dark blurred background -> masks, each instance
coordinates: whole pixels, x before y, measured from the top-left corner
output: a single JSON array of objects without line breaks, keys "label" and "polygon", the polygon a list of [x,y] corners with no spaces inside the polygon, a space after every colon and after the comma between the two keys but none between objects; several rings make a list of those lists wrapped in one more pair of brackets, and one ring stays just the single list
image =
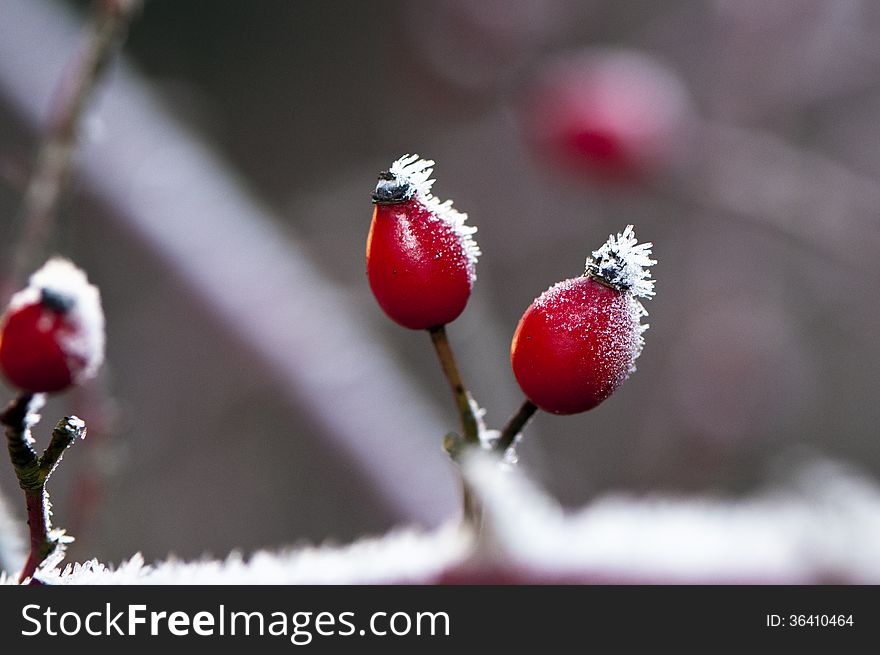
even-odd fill
[{"label": "dark blurred background", "polygon": [[[454,472],[440,450],[441,438],[457,421],[426,334],[399,329],[374,305],[364,273],[364,246],[372,210],[369,198],[377,172],[408,151],[436,160],[434,191],[468,213],[483,252],[470,306],[449,331],[467,382],[496,428],[522,401],[508,364],[509,339],[524,308],[554,281],[581,274],[589,251],[632,222],[640,239],[655,243],[657,297],[648,303],[650,328],[636,374],[598,409],[575,417],[537,416],[520,448],[520,463],[568,507],[608,491],[742,494],[806,448],[880,472],[877,332],[880,219],[880,5],[862,0],[680,1],[535,0],[287,1],[148,0],[123,50],[133,69],[116,66],[86,126],[88,144],[126,144],[139,125],[115,132],[111,98],[131,88],[116,84],[123,75],[161,101],[155,122],[176,121],[235,184],[234,194],[246,194],[316,275],[264,300],[289,307],[307,324],[347,323],[357,337],[375,345],[381,367],[358,366],[357,349],[325,359],[327,377],[352,373],[351,394],[367,387],[385,403],[363,419],[365,431],[384,437],[368,462],[357,456],[358,433],[334,434],[327,407],[347,416],[358,406],[347,393],[323,398],[320,412],[312,404],[314,376],[283,385],[259,335],[287,330],[258,308],[235,325],[179,259],[131,227],[131,205],[147,219],[176,197],[156,179],[175,177],[174,157],[128,148],[146,180],[114,207],[100,195],[99,161],[75,183],[62,208],[58,249],[81,264],[103,292],[108,328],[108,362],[99,382],[52,402],[44,413],[47,423],[70,410],[90,421],[90,438],[70,452],[50,484],[58,522],[78,537],[70,556],[117,561],[140,549],[150,559],[327,540],[342,542],[404,522],[435,525],[458,512]],[[594,61],[624,52],[657,71],[680,103],[669,156],[626,180],[548,160],[531,142],[523,115],[541,75],[560,60]],[[9,83],[0,87],[0,217],[15,216],[42,121],[11,100]],[[27,2],[0,0],[0,35],[35,29]],[[414,434],[385,433],[383,422],[416,401],[426,406]],[[329,315],[307,292],[316,285],[329,290],[351,314]],[[209,244],[230,234],[225,223],[196,235],[181,223],[181,238]],[[401,508],[376,486],[389,478],[393,495],[410,486],[419,499]],[[32,4],[86,15],[89,2]],[[16,508],[18,503],[12,471],[6,470],[0,488]],[[261,271],[263,252],[240,252],[251,273]],[[211,225],[204,208],[194,201],[187,208],[200,225]],[[19,51],[6,70],[30,67],[29,53]],[[279,367],[296,354],[278,348]],[[385,391],[386,371],[402,377]],[[254,216],[237,217],[246,231]]]}]

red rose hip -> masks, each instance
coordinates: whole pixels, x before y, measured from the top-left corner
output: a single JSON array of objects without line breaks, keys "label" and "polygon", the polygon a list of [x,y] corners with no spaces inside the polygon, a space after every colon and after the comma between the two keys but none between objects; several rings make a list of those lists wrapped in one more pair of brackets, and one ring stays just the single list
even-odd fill
[{"label": "red rose hip", "polygon": [[588,259],[586,272],[582,277],[565,280],[553,286],[536,299],[523,315],[512,340],[511,361],[515,377],[528,399],[542,410],[557,414],[574,414],[592,409],[606,399],[635,369],[635,361],[642,349],[644,332],[648,326],[641,324],[641,317],[647,314],[638,298],[648,298],[654,295],[653,280],[649,280],[647,268],[656,262],[650,258],[652,243],[637,244],[632,227],[628,226],[624,232],[612,237]]},{"label": "red rose hip", "polygon": [[61,391],[71,385],[92,377],[102,362],[104,350],[104,322],[98,290],[87,281],[85,274],[68,261],[61,259],[52,259],[31,277],[28,287],[13,295],[0,328],[0,369],[10,384],[29,393],[48,393]]},{"label": "red rose hip", "polygon": [[407,155],[396,161],[387,172],[382,173],[373,195],[374,209],[366,250],[367,273],[371,288],[381,308],[394,322],[411,329],[426,329],[446,324],[458,317],[465,308],[475,279],[475,264],[480,252],[472,236],[476,228],[465,225],[466,215],[452,208],[452,201],[440,202],[430,192],[433,161],[419,159],[417,155]]}]

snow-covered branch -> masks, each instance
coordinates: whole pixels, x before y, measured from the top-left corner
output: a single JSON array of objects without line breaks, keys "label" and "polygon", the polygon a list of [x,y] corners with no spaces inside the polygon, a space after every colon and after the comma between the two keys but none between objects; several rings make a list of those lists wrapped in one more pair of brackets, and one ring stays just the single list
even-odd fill
[{"label": "snow-covered branch", "polygon": [[404,528],[381,538],[368,538],[346,546],[307,547],[274,552],[260,551],[246,558],[235,552],[225,559],[184,562],[174,559],[147,565],[138,554],[115,568],[93,561],[61,567],[58,561],[48,563],[35,577],[48,584],[307,584],[474,583],[742,583],[880,583],[880,488],[838,464],[816,460],[799,467],[789,480],[766,487],[763,492],[741,500],[708,497],[606,496],[578,511],[567,513],[515,467],[498,467],[496,459],[482,455],[467,462],[466,473],[483,506],[483,524],[479,539],[467,529],[449,525],[430,532]]}]

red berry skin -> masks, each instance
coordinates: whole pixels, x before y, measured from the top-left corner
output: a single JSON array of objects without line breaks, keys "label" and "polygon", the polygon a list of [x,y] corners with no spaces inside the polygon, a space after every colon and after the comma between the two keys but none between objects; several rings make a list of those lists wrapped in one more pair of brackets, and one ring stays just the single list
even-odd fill
[{"label": "red berry skin", "polygon": [[70,353],[63,344],[76,335],[76,328],[67,318],[64,312],[47,306],[39,301],[16,309],[5,317],[0,338],[0,367],[8,381],[14,386],[31,393],[48,393],[61,391],[73,383],[77,375],[86,365],[85,359]]},{"label": "red berry skin", "polygon": [[448,323],[456,319],[465,308],[473,285],[473,266],[469,261],[461,237],[449,223],[432,212],[415,197],[403,202],[375,205],[366,250],[367,272],[371,288],[381,308],[394,321],[404,327],[412,329],[426,329]]},{"label": "red berry skin", "polygon": [[592,409],[608,398],[629,375],[640,349],[640,321],[631,294],[614,289],[585,276],[560,282],[542,294],[526,311],[520,321],[512,340],[511,361],[514,374],[521,388],[529,400],[544,411],[556,414],[574,414]]}]

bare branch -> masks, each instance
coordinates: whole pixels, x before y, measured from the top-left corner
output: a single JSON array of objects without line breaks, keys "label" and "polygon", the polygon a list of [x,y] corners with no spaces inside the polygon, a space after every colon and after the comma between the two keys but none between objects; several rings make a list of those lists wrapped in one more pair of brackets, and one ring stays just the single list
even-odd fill
[{"label": "bare branch", "polygon": [[95,19],[87,28],[81,51],[71,64],[56,93],[48,129],[38,154],[35,168],[26,190],[17,228],[18,233],[12,254],[10,274],[5,278],[10,287],[5,295],[19,284],[45,247],[53,232],[59,200],[64,189],[85,113],[110,59],[124,35],[132,15],[140,6],[140,0],[98,0],[95,5]]}]

